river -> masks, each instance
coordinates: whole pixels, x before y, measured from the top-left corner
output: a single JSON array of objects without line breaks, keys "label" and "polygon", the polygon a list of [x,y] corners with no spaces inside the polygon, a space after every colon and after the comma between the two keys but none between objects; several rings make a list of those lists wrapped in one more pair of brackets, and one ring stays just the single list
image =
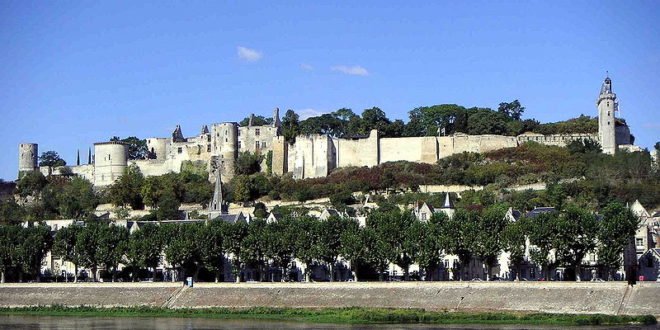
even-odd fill
[{"label": "river", "polygon": [[[56,330],[99,329],[105,330],[134,329],[182,329],[186,330],[199,329],[328,329],[387,329],[391,330],[404,329],[422,330],[427,329],[558,329],[563,327],[553,326],[511,325],[421,325],[417,324],[367,325],[327,324],[292,322],[241,320],[231,320],[192,318],[155,318],[133,317],[63,317],[41,316],[0,316],[0,330],[14,330],[23,329]],[[569,327],[576,329],[620,329],[625,327],[619,326],[614,327],[600,326],[598,327]],[[654,326],[631,326],[625,328],[636,329],[654,329]]]}]

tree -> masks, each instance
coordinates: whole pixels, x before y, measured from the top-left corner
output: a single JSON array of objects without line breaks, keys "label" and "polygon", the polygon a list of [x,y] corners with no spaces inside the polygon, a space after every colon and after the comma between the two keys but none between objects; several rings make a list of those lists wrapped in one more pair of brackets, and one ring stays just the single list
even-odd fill
[{"label": "tree", "polygon": [[237,175],[232,181],[233,193],[233,197],[234,201],[241,202],[245,203],[251,200],[251,185],[250,178],[246,175]]},{"label": "tree", "polygon": [[106,225],[95,221],[85,222],[85,226],[78,233],[75,248],[80,257],[79,260],[80,266],[90,269],[92,272],[92,278],[96,283],[98,274],[98,267],[101,263],[98,252],[101,247],[102,235],[102,227]]},{"label": "tree", "polygon": [[19,234],[22,229],[22,227],[14,225],[0,225],[0,284],[4,284],[6,280],[6,275],[7,271],[16,265],[16,247],[18,244]]},{"label": "tree", "polygon": [[48,184],[48,180],[46,178],[41,172],[37,171],[31,171],[22,175],[18,181],[17,180],[16,191],[19,195],[23,197],[30,196],[37,196],[44,188]]},{"label": "tree", "polygon": [[415,239],[408,236],[412,226],[417,221],[411,212],[396,210],[389,212],[381,212],[377,211],[370,213],[367,219],[367,227],[374,229],[378,239],[387,245],[386,249],[381,252],[385,253],[391,252],[392,256],[384,256],[382,257],[391,260],[404,270],[404,279],[409,280],[409,269],[413,262],[414,251],[415,245],[409,243],[408,238]]},{"label": "tree", "polygon": [[144,159],[155,158],[155,155],[150,152],[147,146],[146,139],[140,139],[134,136],[132,136],[122,139],[116,136],[115,136],[110,139],[110,142],[122,142],[128,145],[128,158],[132,160],[139,159]]},{"label": "tree", "polygon": [[524,261],[526,244],[525,226],[524,219],[519,220],[519,221],[507,224],[502,233],[503,250],[510,254],[510,261],[515,272],[515,280],[518,281],[520,273],[520,267]]},{"label": "tree", "polygon": [[480,257],[487,267],[487,280],[490,280],[492,268],[496,266],[498,257],[504,246],[502,234],[506,227],[507,223],[505,216],[507,209],[507,205],[503,204],[496,204],[484,210],[483,214],[480,218],[480,222],[476,245],[476,255]]},{"label": "tree", "polygon": [[522,113],[525,111],[525,107],[522,107],[519,100],[515,100],[509,103],[505,102],[500,103],[498,108],[498,112],[504,114],[513,120],[517,121],[521,120]]},{"label": "tree", "polygon": [[554,228],[556,232],[554,239],[554,245],[556,249],[556,256],[559,263],[572,267],[575,270],[576,282],[581,280],[580,268],[582,261],[586,255],[594,250],[596,246],[597,220],[595,215],[587,211],[574,206],[568,206],[564,212],[560,214]]},{"label": "tree", "polygon": [[212,220],[207,222],[207,224],[200,229],[199,236],[200,241],[205,243],[199,245],[201,264],[213,271],[215,278],[215,282],[218,283],[224,266],[224,256],[225,250],[223,242],[227,223],[223,221]]},{"label": "tree", "polygon": [[357,221],[349,218],[345,218],[337,216],[332,216],[325,220],[319,221],[318,226],[318,240],[315,247],[318,257],[328,266],[330,274],[330,280],[332,283],[335,279],[334,272],[342,248],[341,241],[341,236],[347,231],[355,229],[358,225]]},{"label": "tree", "polygon": [[264,266],[266,261],[267,245],[267,240],[268,238],[265,219],[258,219],[251,222],[248,227],[248,234],[242,242],[242,246],[240,254],[240,257],[244,265],[250,268],[258,270],[260,278],[255,280],[263,281],[265,277],[264,274]]},{"label": "tree", "polygon": [[18,205],[13,199],[9,198],[5,200],[0,199],[0,225],[15,224],[19,223],[23,219],[25,215],[25,210]]},{"label": "tree", "polygon": [[299,115],[294,112],[294,111],[290,109],[286,111],[286,112],[281,122],[282,135],[284,136],[286,142],[290,143],[294,143],[296,138],[300,132],[299,121]]},{"label": "tree", "polygon": [[302,262],[305,266],[304,273],[305,281],[310,283],[311,268],[312,262],[319,258],[318,251],[314,248],[318,241],[318,222],[317,218],[309,216],[304,216],[302,217],[295,218],[294,223],[295,221],[294,227],[296,231],[295,237],[292,243],[294,257]]},{"label": "tree", "polygon": [[350,266],[353,278],[356,282],[359,280],[358,273],[359,265],[367,262],[367,254],[368,256],[367,246],[364,244],[363,235],[365,228],[361,227],[353,227],[355,228],[350,228],[340,236],[341,254],[344,259],[350,262]]},{"label": "tree", "polygon": [[112,282],[116,282],[116,277],[118,266],[122,260],[126,250],[129,236],[129,232],[127,228],[122,226],[111,225],[101,227],[100,233],[99,246],[97,253],[99,263],[104,266],[105,270],[111,274]]},{"label": "tree", "polygon": [[553,263],[550,258],[550,251],[555,248],[556,239],[555,238],[556,234],[555,230],[558,217],[558,212],[553,212],[551,213],[542,213],[527,219],[526,226],[530,242],[534,246],[530,248],[530,256],[533,262],[541,267],[545,279],[550,279],[550,267]]},{"label": "tree", "polygon": [[463,280],[465,276],[464,271],[465,267],[468,266],[477,248],[478,233],[483,228],[479,228],[480,220],[477,214],[462,210],[458,210],[453,217],[445,221],[442,226],[442,233],[441,240],[446,243],[446,247],[449,254],[457,255],[460,261],[457,269],[459,280]]},{"label": "tree", "polygon": [[263,160],[263,155],[259,154],[251,153],[247,151],[239,153],[237,158],[235,167],[235,171],[237,175],[250,175],[261,171],[261,163]]},{"label": "tree", "polygon": [[39,166],[46,166],[53,167],[64,166],[66,165],[66,161],[65,161],[59,156],[57,152],[53,151],[47,151],[42,153],[42,154],[39,158]]},{"label": "tree", "polygon": [[409,120],[404,129],[404,136],[426,136],[449,135],[458,132],[467,132],[467,128],[468,116],[467,111],[464,107],[453,104],[444,104],[427,107],[421,107],[414,109],[409,112]]},{"label": "tree", "polygon": [[239,123],[240,126],[248,126],[250,121],[250,117],[253,117],[252,124],[252,126],[259,126],[272,125],[273,123],[273,118],[269,117],[265,117],[261,115],[256,115],[254,116],[250,116],[246,117],[242,120]]},{"label": "tree", "polygon": [[256,218],[264,219],[268,217],[268,214],[267,209],[264,203],[260,202],[256,203],[255,202],[253,213]]},{"label": "tree", "polygon": [[232,272],[237,283],[241,281],[240,275],[242,266],[241,253],[244,239],[248,234],[248,224],[244,221],[240,221],[227,226],[224,243],[225,244],[226,252],[230,254],[232,262]]},{"label": "tree", "polygon": [[597,252],[599,261],[605,266],[608,276],[607,280],[613,280],[613,273],[621,267],[622,260],[621,256],[624,250],[631,242],[634,237],[639,225],[640,220],[631,210],[621,203],[614,202],[607,205],[602,211],[602,218],[598,224],[597,241]]},{"label": "tree", "polygon": [[[286,217],[277,221],[267,224],[265,230],[264,235],[265,247],[264,252],[267,259],[271,260],[274,267],[281,268],[281,282],[288,280],[289,266],[293,258],[293,246],[291,243],[297,233],[293,227],[294,223],[290,217]],[[271,276],[271,282],[273,279]]]},{"label": "tree", "polygon": [[144,177],[137,165],[132,164],[124,169],[122,176],[113,183],[108,189],[108,196],[111,202],[116,206],[126,207],[126,205],[130,205],[134,209],[143,209],[144,204],[141,193],[142,187],[144,183]]},{"label": "tree", "polygon": [[580,153],[584,154],[589,153],[598,153],[602,152],[601,145],[596,141],[592,139],[586,139],[584,140],[574,140],[569,143],[567,147],[572,154]]},{"label": "tree", "polygon": [[[164,224],[162,229],[166,236],[164,249],[164,253],[169,263],[178,269],[180,279],[190,275],[196,279],[201,264],[199,232],[203,226],[200,224]],[[172,282],[176,278],[172,276]]]},{"label": "tree", "polygon": [[139,268],[144,267],[150,267],[154,273],[156,268],[159,264],[165,242],[166,234],[159,225],[148,223],[142,226],[137,230],[130,234],[125,251],[125,259],[124,263],[132,268],[132,279],[134,282],[137,278]]},{"label": "tree", "polygon": [[67,218],[82,218],[92,213],[98,204],[98,199],[93,189],[92,183],[81,177],[75,176],[70,181],[63,185],[61,193],[57,195],[58,203],[58,210],[60,215]]},{"label": "tree", "polygon": [[[80,233],[84,227],[74,224],[71,225],[60,229],[56,233],[52,250],[52,255],[62,258],[63,261],[72,263],[74,266],[74,282],[77,282],[78,278],[78,266],[81,261],[81,256],[76,248],[76,244]],[[66,277],[64,281],[68,281],[68,277]]]},{"label": "tree", "polygon": [[[444,248],[441,241],[440,226],[439,222],[431,221],[427,222],[417,221],[412,225],[407,233],[406,238],[407,249],[411,251],[414,259],[425,274],[424,279],[428,281],[432,279],[431,273],[440,265],[441,259],[441,250]],[[445,213],[434,213],[431,218],[438,216]]]},{"label": "tree", "polygon": [[15,263],[19,270],[19,281],[22,282],[24,274],[35,276],[36,280],[40,281],[40,271],[43,259],[52,246],[52,237],[50,233],[50,227],[46,226],[34,226],[19,230],[17,240],[13,250],[15,254]]}]

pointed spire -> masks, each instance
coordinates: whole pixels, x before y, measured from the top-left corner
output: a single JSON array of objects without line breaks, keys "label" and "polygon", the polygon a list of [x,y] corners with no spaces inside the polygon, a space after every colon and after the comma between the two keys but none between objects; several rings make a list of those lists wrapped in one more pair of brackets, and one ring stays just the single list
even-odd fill
[{"label": "pointed spire", "polygon": [[279,116],[279,108],[275,108],[274,110],[273,119],[273,126],[275,127],[279,127],[281,126],[281,122]]},{"label": "pointed spire", "polygon": [[442,208],[451,208],[451,209],[455,208],[453,203],[450,198],[450,194],[447,192],[445,197],[445,201]]},{"label": "pointed spire", "polygon": [[201,132],[201,134],[208,134],[209,132],[208,126],[206,125],[202,125]]},{"label": "pointed spire", "polygon": [[76,165],[79,166],[80,164],[80,152],[78,148],[77,151],[77,158]]},{"label": "pointed spire", "polygon": [[219,169],[215,169],[215,186],[213,198],[209,205],[209,211],[213,214],[223,213],[223,207],[222,186],[221,177]]},{"label": "pointed spire", "polygon": [[173,142],[184,142],[186,141],[182,133],[182,130],[180,125],[176,125],[176,127],[172,134],[172,138]]},{"label": "pointed spire", "polygon": [[87,164],[90,165],[88,164],[92,164],[92,159],[91,146],[88,150],[88,160]]}]

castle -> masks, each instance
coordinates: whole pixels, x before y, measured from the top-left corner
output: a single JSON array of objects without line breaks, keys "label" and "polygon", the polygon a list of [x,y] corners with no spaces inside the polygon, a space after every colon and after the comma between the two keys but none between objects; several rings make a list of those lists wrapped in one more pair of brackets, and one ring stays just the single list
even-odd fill
[{"label": "castle", "polygon": [[[279,117],[279,109],[274,109],[272,125],[253,125],[253,115],[246,127],[234,122],[218,123],[203,127],[198,135],[186,138],[178,124],[171,137],[145,139],[152,158],[132,160],[128,158],[128,145],[121,142],[104,142],[94,143],[94,160],[84,165],[56,167],[38,166],[38,145],[34,143],[23,143],[19,145],[19,172],[39,170],[45,174],[62,174],[66,172],[84,177],[98,187],[108,186],[121,176],[126,167],[135,164],[145,176],[155,176],[180,171],[183,163],[188,161],[204,165],[209,173],[219,169],[223,181],[229,181],[234,175],[234,166],[240,152],[260,153],[268,156],[269,160],[264,159],[263,169],[269,162],[272,173],[276,175],[290,173],[297,179],[325,177],[335,168],[354,166],[376,166],[385,162],[400,161],[434,163],[444,157],[463,152],[486,152],[498,149],[517,146],[528,141],[549,145],[565,146],[572,141],[592,139],[600,143],[604,153],[613,154],[619,149],[642,150],[631,144],[630,130],[624,123],[614,120],[617,107],[616,95],[612,91],[612,80],[608,76],[603,83],[596,103],[598,110],[598,134],[585,133],[544,135],[533,133],[527,133],[516,136],[455,134],[450,136],[402,137],[380,137],[378,130],[372,130],[367,137],[337,138],[319,134],[297,137],[294,143],[287,143],[281,133],[281,123]],[[215,175],[210,175],[211,180],[215,181]]]}]

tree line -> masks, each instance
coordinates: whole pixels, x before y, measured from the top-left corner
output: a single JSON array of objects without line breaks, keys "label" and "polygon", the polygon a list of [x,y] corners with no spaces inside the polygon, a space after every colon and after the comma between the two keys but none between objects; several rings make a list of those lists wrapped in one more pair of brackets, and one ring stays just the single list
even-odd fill
[{"label": "tree line", "polygon": [[229,223],[219,220],[183,224],[146,222],[130,234],[128,228],[96,220],[73,224],[52,234],[49,228],[43,225],[28,227],[13,225],[0,225],[0,270],[4,281],[6,272],[12,274],[11,278],[20,281],[26,278],[39,279],[42,260],[49,250],[55,256],[75,265],[77,278],[79,268],[89,269],[93,280],[97,279],[98,269],[104,269],[106,276],[114,281],[118,276],[128,280],[136,280],[140,277],[153,277],[162,255],[181,277],[190,276],[198,277],[201,271],[217,281],[222,281],[225,262],[229,262],[234,276],[239,280],[241,270],[249,269],[258,271],[260,281],[272,280],[275,274],[283,280],[289,279],[294,261],[303,263],[305,281],[310,281],[312,267],[322,266],[328,269],[331,281],[335,280],[334,269],[342,260],[349,262],[354,281],[375,275],[380,280],[384,280],[391,263],[404,270],[404,279],[410,279],[410,267],[417,263],[422,273],[430,274],[441,266],[445,255],[455,255],[461,261],[451,267],[459,279],[470,279],[464,268],[473,259],[486,265],[488,280],[501,252],[509,252],[512,269],[516,278],[525,260],[526,238],[531,242],[530,258],[548,277],[551,268],[560,266],[574,270],[578,280],[584,257],[597,252],[599,265],[610,280],[621,265],[621,254],[634,236],[640,220],[622,203],[611,203],[598,215],[571,204],[558,211],[520,218],[516,222],[506,218],[507,204],[496,204],[486,208],[473,210],[459,209],[452,218],[443,213],[436,213],[427,221],[418,221],[409,209],[385,208],[373,211],[367,216],[365,227],[353,218],[334,216],[324,220],[309,216],[298,216],[294,213],[270,223],[262,219],[246,222]]}]

